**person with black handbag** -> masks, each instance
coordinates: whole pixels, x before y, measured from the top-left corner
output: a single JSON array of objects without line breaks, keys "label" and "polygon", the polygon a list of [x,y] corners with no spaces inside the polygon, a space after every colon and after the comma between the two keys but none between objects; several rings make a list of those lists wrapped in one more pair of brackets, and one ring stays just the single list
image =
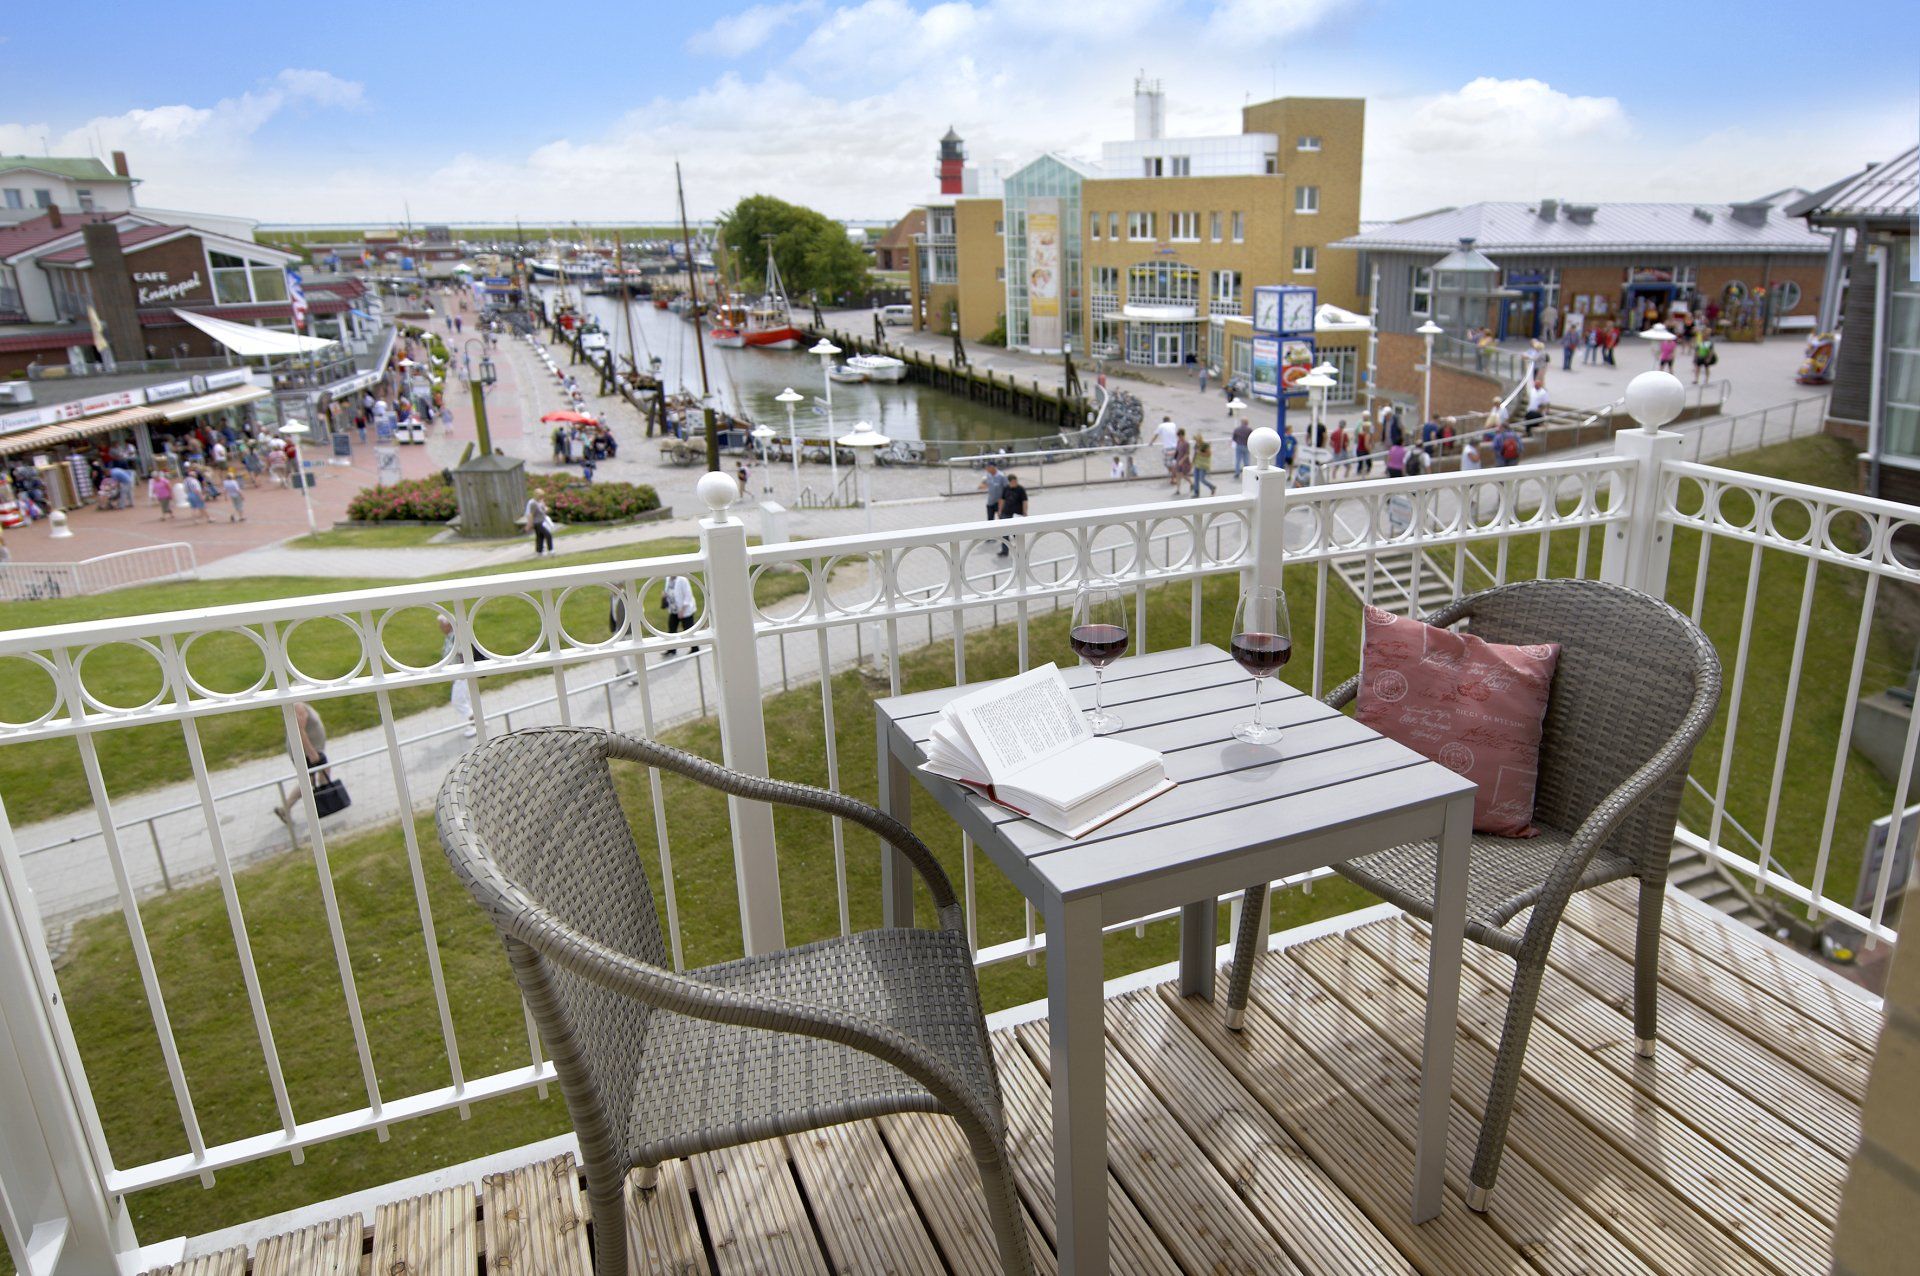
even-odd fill
[{"label": "person with black handbag", "polygon": [[[326,734],[324,723],[316,709],[304,702],[297,702],[293,708],[300,750],[292,755],[295,765],[305,768],[312,782],[316,811],[322,819],[350,806],[351,800],[343,782],[331,776],[325,752]],[[283,800],[273,812],[291,831],[293,807],[302,799],[297,782],[291,796],[281,789]]]}]

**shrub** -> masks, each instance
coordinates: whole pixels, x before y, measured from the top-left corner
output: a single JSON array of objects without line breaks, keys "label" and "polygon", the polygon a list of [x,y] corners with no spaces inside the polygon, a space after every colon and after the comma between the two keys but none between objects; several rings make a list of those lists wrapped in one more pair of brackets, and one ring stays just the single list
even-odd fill
[{"label": "shrub", "polygon": [[347,512],[350,519],[357,522],[375,522],[396,520],[442,522],[452,519],[457,511],[454,488],[444,477],[436,475],[427,478],[408,480],[389,486],[363,489],[350,501]]},{"label": "shrub", "polygon": [[[584,484],[564,474],[529,475],[528,492],[541,498],[557,522],[570,523],[610,522],[629,518],[658,508],[661,502],[652,486],[619,482]],[[404,521],[443,522],[453,519],[458,511],[453,487],[445,477],[437,475],[384,487],[363,489],[349,502],[348,517],[355,522]]]}]

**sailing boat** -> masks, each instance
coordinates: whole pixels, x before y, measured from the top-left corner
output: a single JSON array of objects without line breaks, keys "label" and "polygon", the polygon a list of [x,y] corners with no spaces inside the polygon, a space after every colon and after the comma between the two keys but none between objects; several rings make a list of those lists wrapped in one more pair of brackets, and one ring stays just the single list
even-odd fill
[{"label": "sailing boat", "polygon": [[790,306],[769,243],[765,291],[749,309],[743,335],[748,346],[773,349],[797,349],[802,340],[802,333],[793,325]]},{"label": "sailing boat", "polygon": [[[738,294],[729,289],[729,280],[723,263],[716,282],[716,302],[713,309],[714,325],[710,330],[710,339],[715,346],[725,348],[741,348],[747,344],[745,329],[747,314]],[[732,254],[727,254],[723,261],[732,261]]]}]

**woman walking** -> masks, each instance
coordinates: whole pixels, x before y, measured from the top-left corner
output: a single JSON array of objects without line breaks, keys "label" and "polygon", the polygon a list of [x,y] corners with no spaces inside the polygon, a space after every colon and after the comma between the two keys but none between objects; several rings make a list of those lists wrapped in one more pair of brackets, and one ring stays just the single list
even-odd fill
[{"label": "woman walking", "polygon": [[149,481],[149,497],[159,508],[161,521],[172,521],[175,515],[172,506],[173,488],[172,481],[165,472],[156,470]]},{"label": "woman walking", "polygon": [[1357,471],[1363,476],[1370,476],[1373,464],[1372,456],[1373,444],[1371,429],[1363,424],[1357,428],[1354,447]]},{"label": "woman walking", "polygon": [[546,507],[538,496],[530,496],[522,519],[533,535],[536,556],[553,551],[553,525]]},{"label": "woman walking", "polygon": [[1208,490],[1209,495],[1217,495],[1217,490],[1210,478],[1212,449],[1210,443],[1203,437],[1196,435],[1193,449],[1192,464],[1193,472],[1191,494],[1193,498],[1198,498],[1200,488],[1203,484]]},{"label": "woman walking", "polygon": [[211,519],[206,507],[205,492],[201,481],[195,472],[189,471],[182,479],[189,509],[194,521],[210,523]]},{"label": "woman walking", "polygon": [[1702,325],[1697,330],[1692,346],[1693,381],[1697,384],[1710,380],[1712,367],[1717,361],[1717,354],[1710,332],[1706,326]]}]

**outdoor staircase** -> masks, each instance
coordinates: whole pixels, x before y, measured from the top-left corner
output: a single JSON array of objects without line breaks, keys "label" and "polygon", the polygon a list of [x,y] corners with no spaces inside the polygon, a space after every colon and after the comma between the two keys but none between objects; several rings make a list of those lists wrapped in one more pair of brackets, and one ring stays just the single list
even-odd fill
[{"label": "outdoor staircase", "polygon": [[[1373,586],[1370,599],[1374,605],[1399,614],[1423,616],[1453,600],[1452,576],[1428,554],[1409,548],[1379,552],[1372,559]],[[1369,564],[1365,555],[1333,560],[1335,573],[1363,602],[1369,599],[1367,580]],[[1417,599],[1413,587],[1415,554],[1422,558]]]},{"label": "outdoor staircase", "polygon": [[1669,885],[1722,912],[1742,925],[1763,930],[1769,929],[1770,916],[1756,905],[1755,899],[1746,886],[1729,872],[1696,850],[1676,842],[1673,847],[1669,863]]}]

